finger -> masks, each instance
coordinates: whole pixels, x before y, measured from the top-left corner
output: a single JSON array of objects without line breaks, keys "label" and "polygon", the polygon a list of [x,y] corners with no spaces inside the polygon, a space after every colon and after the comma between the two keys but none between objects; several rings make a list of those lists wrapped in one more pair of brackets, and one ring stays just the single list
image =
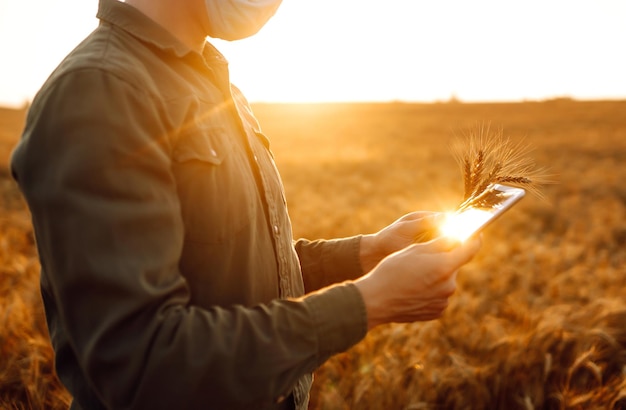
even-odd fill
[{"label": "finger", "polygon": [[442,316],[443,312],[449,307],[449,300],[446,298],[440,298],[442,299],[432,300],[426,305],[419,304],[404,313],[397,313],[395,321],[400,322],[405,322],[426,321],[436,319]]},{"label": "finger", "polygon": [[456,280],[458,271],[453,271],[447,277],[444,281],[441,282],[439,289],[439,294],[446,298],[450,297],[455,293],[457,288],[457,284]]},{"label": "finger", "polygon": [[417,316],[417,320],[424,321],[431,320],[440,318],[444,313],[449,306],[449,300],[446,298],[439,301],[431,303],[427,308],[421,310]]},{"label": "finger", "polygon": [[458,239],[453,238],[445,236],[441,236],[434,239],[430,241],[425,243],[417,244],[422,252],[427,253],[438,253],[449,252],[453,249],[461,244]]},{"label": "finger", "polygon": [[482,235],[478,235],[473,237],[472,237],[467,240],[463,243],[463,247],[466,248],[467,252],[471,254],[472,256],[476,254],[480,249],[482,246]]},{"label": "finger", "polygon": [[428,217],[436,213],[437,212],[429,211],[416,211],[404,215],[398,220],[403,222],[406,221],[418,220],[423,218]]},{"label": "finger", "polygon": [[458,246],[450,250],[450,256],[451,262],[460,266],[465,264],[469,262],[476,254],[480,249],[482,245],[482,240],[480,236],[469,239]]}]

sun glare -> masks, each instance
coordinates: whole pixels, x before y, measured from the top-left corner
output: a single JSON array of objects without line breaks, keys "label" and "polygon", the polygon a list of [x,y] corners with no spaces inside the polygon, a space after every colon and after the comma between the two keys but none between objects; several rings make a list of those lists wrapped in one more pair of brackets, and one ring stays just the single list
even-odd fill
[{"label": "sun glare", "polygon": [[460,213],[449,213],[440,229],[443,235],[463,241],[470,237],[474,232],[490,219],[492,214],[488,211],[474,208],[470,208]]}]

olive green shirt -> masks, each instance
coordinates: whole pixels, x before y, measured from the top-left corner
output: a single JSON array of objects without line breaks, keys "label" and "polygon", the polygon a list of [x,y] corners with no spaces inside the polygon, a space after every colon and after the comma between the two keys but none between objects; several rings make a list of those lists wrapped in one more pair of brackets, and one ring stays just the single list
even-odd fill
[{"label": "olive green shirt", "polygon": [[112,0],[101,0],[98,15],[101,24],[55,70],[33,101],[22,138],[12,157],[12,170],[31,210],[41,266],[41,290],[59,377],[74,397],[73,409],[249,409],[307,407],[312,372],[332,355],[345,350],[365,337],[367,322],[364,304],[359,291],[350,280],[362,274],[359,258],[360,236],[327,241],[293,241],[283,188],[267,140],[241,92],[230,84],[227,61],[208,42],[201,55],[188,48],[160,26],[129,5]]}]

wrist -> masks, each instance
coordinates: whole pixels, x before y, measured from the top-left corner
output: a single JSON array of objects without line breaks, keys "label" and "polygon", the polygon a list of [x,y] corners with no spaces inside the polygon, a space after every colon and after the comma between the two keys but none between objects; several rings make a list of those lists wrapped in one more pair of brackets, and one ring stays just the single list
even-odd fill
[{"label": "wrist", "polygon": [[367,327],[368,331],[379,325],[387,322],[380,316],[380,312],[377,293],[375,285],[371,283],[370,277],[366,277],[353,282],[361,294],[365,307],[367,318]]},{"label": "wrist", "polygon": [[359,253],[359,257],[362,269],[365,274],[370,271],[380,262],[381,258],[377,248],[377,243],[376,238],[374,234],[361,235]]}]

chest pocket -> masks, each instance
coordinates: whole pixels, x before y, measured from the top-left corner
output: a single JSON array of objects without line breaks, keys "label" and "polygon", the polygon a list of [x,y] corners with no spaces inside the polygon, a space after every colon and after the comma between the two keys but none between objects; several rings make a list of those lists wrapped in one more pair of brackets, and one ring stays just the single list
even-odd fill
[{"label": "chest pocket", "polygon": [[173,153],[173,172],[176,179],[187,240],[206,243],[216,243],[233,240],[236,235],[249,225],[256,216],[258,202],[253,175],[245,153],[237,141],[222,128],[199,126],[181,136]]}]

